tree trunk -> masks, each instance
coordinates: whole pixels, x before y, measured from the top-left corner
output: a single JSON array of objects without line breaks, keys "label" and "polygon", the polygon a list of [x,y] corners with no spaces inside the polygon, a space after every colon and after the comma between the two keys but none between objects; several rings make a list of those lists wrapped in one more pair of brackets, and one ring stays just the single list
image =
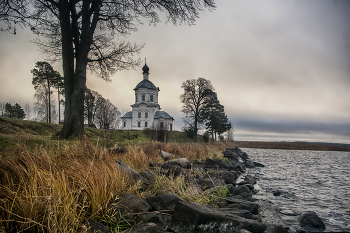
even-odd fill
[{"label": "tree trunk", "polygon": [[67,138],[70,136],[80,136],[84,133],[83,116],[83,105],[78,101],[84,98],[85,86],[85,77],[82,81],[78,79],[82,77],[74,74],[74,54],[72,38],[72,34],[70,26],[70,19],[69,4],[67,0],[60,0],[59,9],[59,13],[62,38],[62,52],[63,68],[65,91],[65,103],[64,122],[62,130],[57,135],[62,138]]},{"label": "tree trunk", "polygon": [[49,79],[47,79],[48,91],[48,123],[51,123],[51,101],[50,96],[51,98],[50,88],[50,84]]}]

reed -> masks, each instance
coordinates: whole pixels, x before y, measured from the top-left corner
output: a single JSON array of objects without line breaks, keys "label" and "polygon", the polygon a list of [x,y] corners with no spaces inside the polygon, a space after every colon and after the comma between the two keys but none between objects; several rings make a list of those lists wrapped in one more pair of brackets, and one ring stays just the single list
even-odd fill
[{"label": "reed", "polygon": [[0,232],[77,232],[86,218],[103,219],[108,219],[109,205],[119,195],[126,192],[136,193],[140,196],[153,195],[170,191],[187,200],[207,203],[211,202],[203,192],[189,186],[182,176],[174,179],[157,174],[157,181],[144,193],[137,193],[138,187],[131,184],[130,178],[116,168],[115,163],[116,159],[120,159],[138,171],[148,168],[149,162],[162,162],[158,150],[163,150],[174,154],[180,157],[185,157],[191,161],[211,157],[225,149],[228,145],[222,142],[210,144],[196,144],[192,143],[184,144],[152,142],[136,145],[131,145],[121,154],[113,155],[105,148],[94,146],[86,138],[79,141],[60,144],[60,141],[47,143],[46,146],[28,147],[24,144],[20,144],[5,152],[0,155]]}]

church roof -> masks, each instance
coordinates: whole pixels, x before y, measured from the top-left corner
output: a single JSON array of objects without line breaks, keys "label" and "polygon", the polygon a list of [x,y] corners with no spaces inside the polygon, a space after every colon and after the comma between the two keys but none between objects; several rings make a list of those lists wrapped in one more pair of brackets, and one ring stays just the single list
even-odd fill
[{"label": "church roof", "polygon": [[162,111],[157,111],[155,114],[154,119],[162,118],[167,119],[172,119],[174,118],[167,113],[168,112]]},{"label": "church roof", "polygon": [[159,104],[149,103],[143,102],[139,102],[141,103],[136,103],[130,106],[133,107],[137,107],[141,104],[146,104],[148,108],[149,107],[159,107]]},{"label": "church roof", "polygon": [[132,111],[127,112],[123,117],[120,118],[132,118]]},{"label": "church roof", "polygon": [[159,88],[155,86],[152,82],[146,79],[143,80],[139,83],[137,85],[133,90],[137,90],[139,88],[144,87],[150,89],[159,90]]}]

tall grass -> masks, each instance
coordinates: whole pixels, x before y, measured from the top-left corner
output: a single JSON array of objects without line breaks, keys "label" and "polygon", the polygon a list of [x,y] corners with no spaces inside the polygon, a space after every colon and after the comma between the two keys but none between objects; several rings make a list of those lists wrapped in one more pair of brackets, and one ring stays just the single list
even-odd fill
[{"label": "tall grass", "polygon": [[[186,157],[191,161],[208,157],[212,157],[215,153],[219,153],[227,147],[226,143],[202,144],[183,144],[151,142],[144,144],[129,146],[123,154],[111,155],[107,149],[95,147],[86,139],[68,144],[60,145],[58,140],[56,145],[49,143],[45,146],[39,146],[34,149],[28,148],[24,145],[19,145],[0,155],[0,232],[77,232],[85,218],[101,216],[108,212],[109,203],[115,200],[118,195],[127,192],[137,193],[138,186],[131,185],[130,179],[115,167],[115,160],[119,158],[137,170],[147,169],[149,162],[162,162],[158,150],[163,150],[174,154],[180,157]],[[184,183],[183,177],[174,180],[158,175],[157,182],[147,191],[148,195],[160,193],[164,191],[171,191],[182,197],[188,196],[187,200],[192,200],[199,193],[190,189]]]}]

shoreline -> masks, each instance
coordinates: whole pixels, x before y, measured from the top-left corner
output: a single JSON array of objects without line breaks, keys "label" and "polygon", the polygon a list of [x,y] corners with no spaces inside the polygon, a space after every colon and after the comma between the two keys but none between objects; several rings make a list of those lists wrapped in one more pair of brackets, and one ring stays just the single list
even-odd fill
[{"label": "shoreline", "polygon": [[340,146],[342,144],[330,143],[320,143],[298,142],[273,142],[253,141],[235,141],[233,142],[236,147],[245,148],[269,149],[274,149],[295,150],[304,150],[325,151],[343,151],[350,152],[350,147]]}]

